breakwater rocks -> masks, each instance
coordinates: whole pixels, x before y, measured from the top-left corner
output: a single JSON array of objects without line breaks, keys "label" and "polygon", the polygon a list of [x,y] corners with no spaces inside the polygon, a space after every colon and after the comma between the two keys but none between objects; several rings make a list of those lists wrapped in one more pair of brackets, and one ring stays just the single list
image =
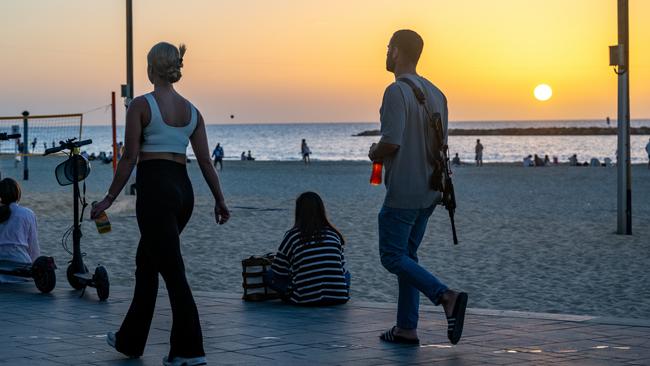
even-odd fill
[{"label": "breakwater rocks", "polygon": [[[618,130],[615,128],[593,127],[547,127],[543,128],[511,128],[489,129],[449,129],[449,136],[487,136],[491,135],[500,136],[525,136],[548,135],[579,135],[616,135]],[[631,135],[650,135],[650,127],[634,127],[630,129]],[[352,136],[380,136],[380,130],[366,130]]]}]

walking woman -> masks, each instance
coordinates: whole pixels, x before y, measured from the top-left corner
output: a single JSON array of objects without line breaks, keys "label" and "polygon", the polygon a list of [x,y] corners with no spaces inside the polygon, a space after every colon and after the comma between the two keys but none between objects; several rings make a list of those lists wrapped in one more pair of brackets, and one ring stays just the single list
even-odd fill
[{"label": "walking woman", "polygon": [[91,213],[93,218],[110,207],[123,188],[137,162],[136,183],[137,187],[136,214],[141,236],[136,255],[136,281],[133,301],[118,333],[108,333],[107,340],[116,350],[130,357],[138,357],[143,354],[154,311],[158,287],[158,273],[162,275],[169,295],[173,316],[169,354],[163,360],[163,365],[204,365],[206,362],[198,313],[186,276],[180,248],[179,236],[192,214],[194,200],[192,187],[186,171],[186,149],[190,142],[203,175],[215,199],[215,220],[219,225],[228,222],[230,214],[224,200],[217,174],[211,162],[203,118],[196,108],[173,88],[173,83],[180,80],[185,46],[176,47],[168,43],[162,42],[155,45],[148,53],[148,76],[154,87],[154,91],[134,99],[129,106],[126,118],[125,149],[105,198],[94,207]]}]

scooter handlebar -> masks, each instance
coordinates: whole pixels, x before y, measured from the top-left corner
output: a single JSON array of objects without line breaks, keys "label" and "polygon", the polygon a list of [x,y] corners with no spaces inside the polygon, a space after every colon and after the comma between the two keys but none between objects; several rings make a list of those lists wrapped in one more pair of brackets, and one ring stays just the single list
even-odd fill
[{"label": "scooter handlebar", "polygon": [[12,139],[17,139],[21,137],[23,135],[19,134],[14,134],[0,133],[0,141],[4,141]]},{"label": "scooter handlebar", "polygon": [[60,141],[60,146],[46,149],[44,155],[48,155],[54,153],[60,152],[60,151],[68,149],[72,149],[87,145],[92,144],[92,139],[86,139],[88,140],[77,141],[77,142],[70,140],[67,142]]}]

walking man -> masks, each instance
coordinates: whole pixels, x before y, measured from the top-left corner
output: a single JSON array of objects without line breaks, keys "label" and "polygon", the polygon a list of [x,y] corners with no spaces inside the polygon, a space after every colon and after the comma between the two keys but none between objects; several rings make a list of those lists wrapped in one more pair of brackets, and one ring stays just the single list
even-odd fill
[{"label": "walking man", "polygon": [[452,344],[457,344],[462,334],[467,298],[467,293],[453,291],[418,263],[417,251],[425,232],[428,220],[441,197],[440,192],[433,189],[430,183],[433,172],[433,158],[428,147],[431,142],[424,137],[432,133],[424,107],[418,103],[412,88],[417,88],[425,94],[427,108],[433,113],[440,113],[446,142],[448,118],[447,103],[444,94],[430,82],[416,73],[416,66],[423,48],[423,40],[415,31],[401,30],[394,33],[388,46],[386,69],[395,75],[396,81],[386,88],[380,112],[381,140],[370,147],[369,158],[375,162],[383,162],[386,169],[385,173],[386,197],[378,217],[380,260],[385,269],[397,276],[399,289],[396,325],[379,336],[385,342],[419,344],[417,331],[419,303],[419,292],[423,293],[433,304],[443,306],[448,322],[448,338]]},{"label": "walking man", "polygon": [[218,163],[220,167],[221,168],[218,169],[223,170],[223,165],[222,161],[224,156],[224,151],[220,143],[218,143],[213,151],[212,156],[214,159],[214,167],[216,168]]},{"label": "walking man", "polygon": [[482,166],[483,163],[482,159],[484,146],[480,143],[480,139],[477,139],[477,142],[475,148],[475,154],[476,166]]},{"label": "walking man", "polygon": [[310,163],[310,157],[311,151],[306,142],[306,139],[302,139],[301,148],[301,152],[303,161],[305,164],[306,165]]},{"label": "walking man", "polygon": [[645,148],[646,152],[648,156],[648,169],[650,169],[650,138],[649,141]]}]

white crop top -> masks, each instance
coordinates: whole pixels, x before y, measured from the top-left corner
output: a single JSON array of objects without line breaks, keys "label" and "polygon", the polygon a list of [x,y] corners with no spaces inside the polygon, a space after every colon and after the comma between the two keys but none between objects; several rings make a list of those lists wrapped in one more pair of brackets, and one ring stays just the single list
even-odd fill
[{"label": "white crop top", "polygon": [[195,130],[197,123],[197,112],[194,106],[190,102],[191,115],[189,123],[181,127],[170,126],[164,122],[158,105],[152,93],[149,93],[144,95],[149,105],[151,113],[151,118],[149,124],[143,129],[144,140],[141,146],[141,151],[146,152],[167,152],[185,154],[189,143],[189,138]]}]

